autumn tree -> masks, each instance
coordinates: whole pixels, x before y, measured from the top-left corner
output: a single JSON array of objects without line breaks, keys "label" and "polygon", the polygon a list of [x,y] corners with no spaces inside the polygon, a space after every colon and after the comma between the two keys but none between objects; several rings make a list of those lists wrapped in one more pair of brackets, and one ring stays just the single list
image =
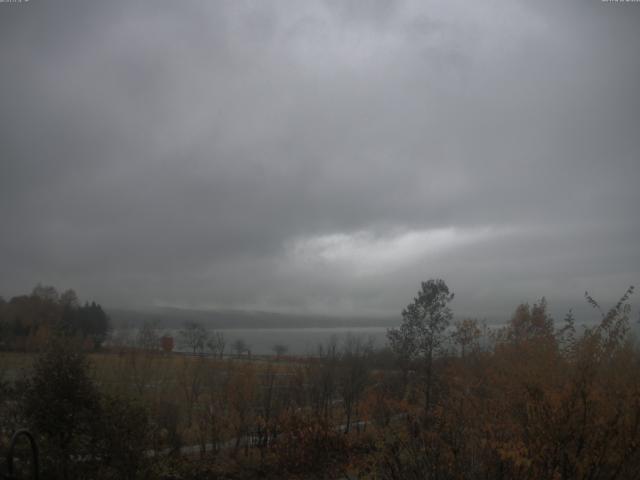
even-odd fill
[{"label": "autumn tree", "polygon": [[464,358],[466,353],[471,349],[477,348],[479,339],[481,335],[481,331],[478,325],[477,319],[464,319],[454,322],[454,329],[451,335],[453,341],[460,349],[460,355]]},{"label": "autumn tree", "polygon": [[454,295],[442,279],[432,279],[421,283],[421,289],[413,301],[402,312],[402,324],[399,328],[389,329],[387,333],[387,337],[394,352],[400,356],[405,356],[409,361],[418,360],[421,365],[423,377],[425,418],[425,422],[432,406],[432,393],[434,380],[433,364],[434,356],[440,351],[444,338],[444,333],[452,318],[452,313],[448,305],[453,299]]},{"label": "autumn tree", "polygon": [[553,320],[549,315],[547,311],[547,303],[544,297],[537,303],[531,307],[526,303],[519,305],[511,318],[506,331],[507,340],[513,343],[518,344],[532,340],[552,340],[554,337],[554,325]]},{"label": "autumn tree", "polygon": [[105,339],[110,327],[110,319],[100,305],[93,302],[80,305],[77,295],[73,290],[67,290],[60,295],[54,286],[45,286],[38,284],[32,291],[31,295],[21,295],[11,298],[8,303],[3,301],[0,310],[0,341],[7,347],[18,349],[38,350],[44,347],[51,339],[52,335],[59,334],[69,337],[77,337],[85,342],[87,346],[99,347]]},{"label": "autumn tree", "polygon": [[160,338],[160,342],[162,350],[166,353],[170,353],[173,351],[174,347],[174,339],[172,336],[168,335],[164,335]]}]

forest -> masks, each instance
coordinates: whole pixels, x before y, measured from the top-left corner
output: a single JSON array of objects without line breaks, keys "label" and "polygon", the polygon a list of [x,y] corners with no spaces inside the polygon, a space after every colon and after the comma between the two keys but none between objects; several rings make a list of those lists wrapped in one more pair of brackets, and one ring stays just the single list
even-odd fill
[{"label": "forest", "polygon": [[54,335],[80,340],[84,348],[91,350],[99,348],[106,338],[109,330],[109,318],[100,305],[94,302],[81,304],[74,290],[70,289],[60,293],[52,286],[45,286],[38,284],[29,295],[14,296],[7,302],[0,296],[0,349],[32,351],[41,350]]},{"label": "forest", "polygon": [[[314,355],[292,356],[274,348],[274,355],[249,357],[241,348],[225,348],[223,331],[207,332],[206,325],[186,324],[178,340],[191,346],[189,353],[176,351],[149,326],[141,330],[135,343],[109,340],[109,318],[99,304],[79,302],[73,290],[60,294],[52,287],[37,286],[31,294],[0,301],[0,453],[5,454],[14,431],[25,427],[34,434],[40,450],[40,479],[239,479],[262,478],[322,479],[632,479],[640,477],[640,350],[632,333],[631,286],[613,307],[605,309],[588,293],[585,298],[599,316],[598,324],[586,326],[570,312],[559,322],[551,318],[545,299],[516,306],[507,324],[493,329],[471,318],[456,319],[449,305],[454,295],[442,279],[423,281],[416,296],[401,313],[397,327],[389,329],[385,348],[374,348],[366,339],[353,336],[319,345]],[[16,453],[19,478],[29,478],[35,468],[22,442]]]}]

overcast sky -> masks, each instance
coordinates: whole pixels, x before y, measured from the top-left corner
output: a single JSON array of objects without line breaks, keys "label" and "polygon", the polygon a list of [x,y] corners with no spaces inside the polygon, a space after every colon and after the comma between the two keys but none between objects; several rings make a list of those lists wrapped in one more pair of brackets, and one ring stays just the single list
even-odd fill
[{"label": "overcast sky", "polygon": [[0,295],[8,297],[31,289],[38,282],[76,289],[81,298],[94,298],[108,307],[159,305],[323,313],[397,315],[417,291],[421,280],[443,277],[456,294],[453,310],[460,315],[507,316],[518,303],[545,296],[556,309],[582,305],[585,289],[606,304],[640,281],[640,3],[604,3],[600,1],[287,1],[34,1],[0,4]]}]

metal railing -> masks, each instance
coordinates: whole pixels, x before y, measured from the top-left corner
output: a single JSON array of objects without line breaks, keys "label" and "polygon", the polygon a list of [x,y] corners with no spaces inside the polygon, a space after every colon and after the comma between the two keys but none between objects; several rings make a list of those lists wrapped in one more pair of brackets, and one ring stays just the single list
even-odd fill
[{"label": "metal railing", "polygon": [[0,473],[0,478],[4,480],[19,480],[14,471],[14,457],[16,445],[20,437],[25,437],[28,439],[30,446],[32,462],[31,467],[31,478],[34,480],[38,480],[39,476],[39,454],[36,441],[33,435],[27,429],[22,429],[15,432],[12,436],[6,458],[7,473]]}]

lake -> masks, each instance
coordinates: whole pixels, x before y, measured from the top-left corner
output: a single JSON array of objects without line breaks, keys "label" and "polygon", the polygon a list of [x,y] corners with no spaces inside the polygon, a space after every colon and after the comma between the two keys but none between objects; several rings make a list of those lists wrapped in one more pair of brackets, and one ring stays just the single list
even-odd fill
[{"label": "lake", "polygon": [[[386,337],[387,327],[335,327],[329,328],[311,327],[309,328],[259,328],[221,329],[215,330],[224,334],[226,345],[225,353],[232,353],[232,344],[237,340],[241,339],[247,344],[253,354],[258,355],[273,354],[273,346],[277,344],[285,345],[288,349],[288,354],[297,355],[314,354],[319,344],[326,344],[332,337],[336,338],[339,347],[341,347],[346,338],[350,334],[365,340],[372,339],[375,348],[382,348],[386,343]],[[176,345],[175,351],[185,351],[189,349],[180,345],[180,329],[159,329],[157,333],[161,335],[169,335],[174,337]],[[137,333],[136,329],[127,330],[128,337],[134,339]]]}]

